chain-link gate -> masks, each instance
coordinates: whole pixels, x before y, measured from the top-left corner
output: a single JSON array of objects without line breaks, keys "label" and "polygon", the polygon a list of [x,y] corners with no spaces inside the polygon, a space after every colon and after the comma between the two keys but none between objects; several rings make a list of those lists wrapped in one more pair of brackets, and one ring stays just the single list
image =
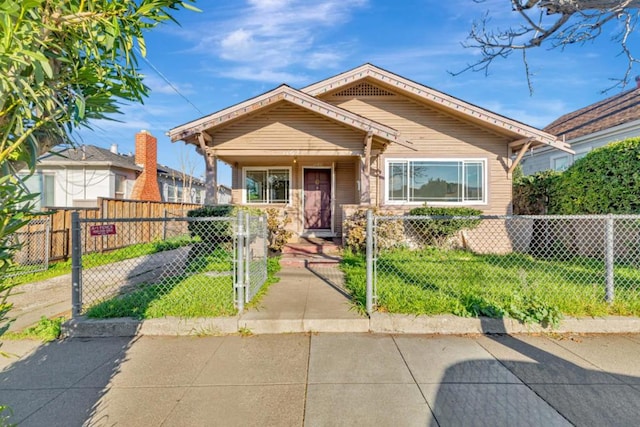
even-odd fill
[{"label": "chain-link gate", "polygon": [[[501,315],[500,311],[516,310],[522,301],[540,312],[552,306],[564,313],[587,316],[609,314],[640,315],[640,215],[562,216],[481,216],[477,217],[375,216],[369,213],[368,219],[367,282],[367,309],[370,314],[376,304],[390,311],[411,309],[426,314],[449,313],[464,315]],[[533,313],[518,313],[525,317]]]},{"label": "chain-link gate", "polygon": [[5,278],[13,277],[47,270],[49,264],[51,231],[50,230],[50,218],[38,218],[31,220],[18,231],[11,236],[11,244],[19,248],[14,254],[12,258],[12,263],[8,268],[3,276]]},{"label": "chain-link gate", "polygon": [[95,317],[160,317],[167,316],[190,317],[208,317],[233,315],[244,308],[244,303],[250,301],[266,280],[266,220],[262,217],[254,217],[241,213],[237,217],[177,218],[81,219],[75,214],[73,218],[73,315],[86,314]]}]

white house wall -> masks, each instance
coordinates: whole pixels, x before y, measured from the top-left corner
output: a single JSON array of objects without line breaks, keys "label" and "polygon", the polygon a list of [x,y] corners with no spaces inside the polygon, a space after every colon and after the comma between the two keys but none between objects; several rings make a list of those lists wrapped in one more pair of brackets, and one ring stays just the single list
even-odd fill
[{"label": "white house wall", "polygon": [[606,130],[567,141],[576,153],[575,155],[571,155],[552,148],[543,147],[526,154],[521,162],[523,173],[527,175],[546,170],[553,169],[552,160],[565,155],[570,157],[569,164],[573,163],[575,159],[580,158],[580,155],[588,152],[594,149],[608,144],[612,142],[640,136],[640,121],[635,121]]}]

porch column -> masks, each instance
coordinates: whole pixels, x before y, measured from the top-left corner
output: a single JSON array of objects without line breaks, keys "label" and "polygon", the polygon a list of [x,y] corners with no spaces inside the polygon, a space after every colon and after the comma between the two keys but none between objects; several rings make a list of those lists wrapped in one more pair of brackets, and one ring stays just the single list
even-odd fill
[{"label": "porch column", "polygon": [[360,169],[360,204],[370,205],[371,201],[370,190],[370,181],[371,159],[371,149],[373,136],[372,132],[368,132],[365,138],[364,145],[364,156],[360,158],[361,162]]},{"label": "porch column", "polygon": [[198,133],[198,139],[201,151],[205,160],[205,199],[204,201],[205,205],[215,205],[218,203],[217,168],[217,159],[211,147],[207,147],[207,142],[213,145],[213,138],[205,132]]}]

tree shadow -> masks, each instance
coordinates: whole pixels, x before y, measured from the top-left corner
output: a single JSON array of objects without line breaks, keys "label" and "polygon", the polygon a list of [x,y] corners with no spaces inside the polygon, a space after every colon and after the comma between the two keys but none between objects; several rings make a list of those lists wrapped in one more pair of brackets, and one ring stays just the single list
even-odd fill
[{"label": "tree shadow", "polygon": [[[637,425],[640,415],[640,378],[601,370],[578,354],[548,341],[554,348],[553,353],[509,334],[504,330],[498,334],[487,334],[481,345],[495,359],[466,361],[449,367],[435,390],[432,409],[436,421],[431,425],[507,425],[511,426],[522,425],[542,426],[557,425]],[[480,379],[472,379],[479,372],[490,372],[498,362],[502,374]],[[488,320],[483,320],[483,330],[489,330]],[[495,331],[495,322],[491,322],[492,327]]]},{"label": "tree shadow", "polygon": [[0,404],[9,406],[11,414],[7,422],[23,425],[44,426],[81,426],[97,415],[100,401],[109,389],[112,378],[120,372],[120,367],[127,359],[127,351],[138,340],[131,337],[115,337],[95,339],[69,339],[42,344],[30,354],[16,361],[0,372]]}]

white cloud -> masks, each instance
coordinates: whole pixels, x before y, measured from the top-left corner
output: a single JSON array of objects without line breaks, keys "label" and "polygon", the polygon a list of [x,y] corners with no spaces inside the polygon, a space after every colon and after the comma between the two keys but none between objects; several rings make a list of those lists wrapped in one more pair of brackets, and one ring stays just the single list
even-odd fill
[{"label": "white cloud", "polygon": [[[296,82],[301,81],[301,77],[293,75],[286,70],[297,68],[312,70],[320,68],[340,68],[346,44],[328,46],[322,41],[326,33],[350,20],[354,11],[365,6],[369,0],[320,0],[312,2],[305,0],[247,0],[247,6],[236,10],[231,19],[210,24],[193,31],[191,38],[199,40],[196,50],[202,53],[215,55],[224,60],[237,64],[234,70],[239,73],[225,72],[225,76],[240,79],[246,79],[248,74],[250,80],[273,82],[275,77],[294,77]],[[245,73],[248,68],[260,69],[260,72]],[[278,80],[292,84],[295,80]]]},{"label": "white cloud", "polygon": [[176,89],[184,95],[195,93],[194,92],[192,84],[188,83],[179,83],[171,82],[171,85],[163,79],[154,75],[148,75],[144,77],[144,84],[148,86],[151,93],[155,93],[173,95],[177,95]]}]

